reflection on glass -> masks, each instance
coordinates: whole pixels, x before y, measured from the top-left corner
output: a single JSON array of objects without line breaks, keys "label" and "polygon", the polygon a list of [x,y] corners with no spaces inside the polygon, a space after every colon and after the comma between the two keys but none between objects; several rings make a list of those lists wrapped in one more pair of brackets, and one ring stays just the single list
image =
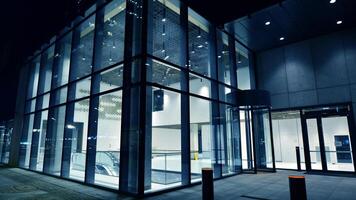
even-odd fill
[{"label": "reflection on glass", "polygon": [[259,109],[257,110],[253,110],[254,138],[256,153],[255,151],[256,159],[256,165],[257,169],[264,169],[271,168],[273,167],[272,152],[272,144],[270,128],[270,124],[269,113],[268,109]]},{"label": "reflection on glass", "polygon": [[92,69],[93,46],[94,33],[95,25],[95,15],[94,15],[88,19],[81,24],[74,30],[74,34],[73,39],[74,39],[72,51],[71,70],[71,80],[75,80],[87,75],[91,73]]},{"label": "reflection on glass", "polygon": [[95,184],[106,186],[114,188],[118,188],[119,178],[120,156],[120,147],[121,125],[121,119],[122,91],[117,91],[112,93],[106,94],[99,97],[99,108],[93,108],[98,109],[97,134],[96,153],[95,176]]},{"label": "reflection on glass", "polygon": [[153,2],[153,10],[151,14],[153,18],[153,41],[151,41],[153,46],[153,50],[152,54],[157,57],[167,61],[178,65],[182,65],[180,59],[182,51],[181,52],[182,37],[183,33],[181,29],[180,20],[180,2],[177,0],[157,0]]},{"label": "reflection on glass", "polygon": [[115,89],[122,86],[123,82],[123,65],[119,65],[119,66],[112,68],[111,68],[96,75],[95,79],[99,79],[97,80],[100,81],[99,88],[94,88],[94,93],[99,93]]},{"label": "reflection on glass", "polygon": [[71,84],[69,87],[68,99],[69,101],[86,97],[90,95],[91,83],[91,77],[89,77]]},{"label": "reflection on glass", "polygon": [[272,121],[273,133],[275,156],[276,164],[276,168],[289,169],[297,169],[296,147],[299,147],[299,150],[301,158],[301,168],[305,169],[304,153],[301,122],[300,116],[300,112],[298,111],[274,112],[272,114]]},{"label": "reflection on glass", "polygon": [[125,23],[125,16],[126,2],[123,0],[115,0],[110,3],[106,5],[104,9],[100,10],[97,17],[101,17],[98,27],[96,40],[98,45],[96,48],[96,61],[95,70],[101,69],[107,67],[123,60],[124,43]]},{"label": "reflection on glass", "polygon": [[45,52],[42,53],[41,60],[40,75],[38,89],[38,94],[42,94],[49,91],[51,87],[52,71],[53,62],[54,58],[54,45],[50,46]]},{"label": "reflection on glass", "polygon": [[210,98],[211,96],[211,81],[207,79],[193,74],[189,74],[189,85],[190,93],[196,94],[205,97]]},{"label": "reflection on glass", "polygon": [[45,161],[44,172],[54,175],[60,176],[62,156],[63,136],[64,130],[65,118],[66,106],[59,106],[61,107],[56,107],[52,109],[49,111],[48,122],[48,132],[46,138]]},{"label": "reflection on glass", "polygon": [[21,139],[20,143],[19,160],[19,166],[25,168],[29,168],[30,156],[31,147],[32,141],[32,131],[34,120],[34,114],[29,114],[31,115],[26,115],[24,118],[24,122]]},{"label": "reflection on glass", "polygon": [[45,147],[45,141],[47,129],[47,123],[48,111],[44,111],[42,112],[36,113],[35,116],[34,125],[32,131],[32,141],[31,152],[30,165],[30,169],[42,172],[43,168],[44,159]]},{"label": "reflection on glass", "polygon": [[334,117],[322,118],[322,123],[324,142],[326,155],[327,169],[334,171],[354,171],[354,168],[352,156],[352,152],[350,140],[350,134],[348,124],[348,120],[346,116],[340,116],[338,117]]},{"label": "reflection on glass", "polygon": [[231,85],[231,60],[230,62],[231,57],[229,49],[229,41],[228,36],[226,33],[219,31],[218,32],[218,53],[217,51],[219,67],[218,68],[218,77],[219,81],[224,83],[228,85]]},{"label": "reflection on glass", "polygon": [[209,26],[210,26],[209,22],[192,10],[192,9],[188,9],[189,21],[188,20],[189,36],[189,68],[193,71],[202,75],[210,77],[211,76],[210,65],[210,58],[209,53],[210,49],[209,30]]},{"label": "reflection on glass", "polygon": [[27,99],[29,99],[35,97],[37,94],[38,84],[39,78],[40,60],[40,56],[38,56],[30,63],[29,68],[29,75],[27,93]]},{"label": "reflection on glass", "polygon": [[89,102],[89,98],[81,101],[70,104],[69,107],[73,109],[73,113],[67,113],[67,121],[65,126],[66,132],[65,138],[66,144],[63,148],[65,148],[66,152],[70,152],[70,156],[63,160],[63,165],[67,166],[69,163],[69,178],[84,181],[85,174],[86,158],[87,138],[88,128]]},{"label": "reflection on glass", "polygon": [[250,69],[249,65],[250,65],[249,61],[248,50],[242,46],[242,45],[237,42],[235,42],[236,57],[237,71],[238,88],[242,90],[252,89],[251,88],[251,80]]},{"label": "reflection on glass", "polygon": [[53,92],[51,99],[52,99],[54,100],[50,100],[53,101],[53,105],[56,105],[64,103],[67,101],[67,87],[63,87],[54,91]]},{"label": "reflection on glass", "polygon": [[68,82],[69,74],[70,60],[71,52],[72,34],[71,32],[67,34],[61,39],[56,43],[56,48],[54,57],[53,74],[53,84],[52,89],[56,88],[65,84]]},{"label": "reflection on glass", "polygon": [[168,187],[173,185],[176,186],[181,184],[181,170],[182,172],[181,160],[181,94],[167,90],[163,90],[158,88],[149,88],[151,91],[152,100],[153,104],[152,111],[152,152],[151,189],[158,189]]},{"label": "reflection on glass", "polygon": [[[149,80],[154,83],[157,83],[164,86],[180,90],[181,88],[181,83],[180,85],[181,77],[181,71],[178,69],[171,66],[155,60],[153,60],[152,65],[152,69],[149,65],[147,70],[152,70],[152,73],[147,73],[148,79]],[[151,78],[148,77],[153,77]]]},{"label": "reflection on glass", "polygon": [[311,168],[314,170],[322,170],[321,156],[319,139],[317,123],[317,119],[307,119],[306,121],[307,125],[307,129],[309,145],[310,154],[311,164]]},{"label": "reflection on glass", "polygon": [[212,109],[212,103],[209,101],[200,98],[190,97],[190,133],[191,145],[190,149],[191,153],[191,178],[192,180],[201,178],[201,169],[206,167],[210,168],[212,167],[213,157],[212,153],[213,145],[213,140]]}]

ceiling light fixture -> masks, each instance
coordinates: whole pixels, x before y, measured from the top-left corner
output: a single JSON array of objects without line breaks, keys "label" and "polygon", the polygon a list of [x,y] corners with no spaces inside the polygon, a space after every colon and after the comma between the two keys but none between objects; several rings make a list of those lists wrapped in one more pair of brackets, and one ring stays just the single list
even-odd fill
[{"label": "ceiling light fixture", "polygon": [[342,20],[338,20],[336,23],[339,25],[343,23],[343,21]]},{"label": "ceiling light fixture", "polygon": [[271,22],[270,21],[266,21],[265,24],[267,26],[271,24]]},{"label": "ceiling light fixture", "polygon": [[282,41],[286,39],[284,37],[280,37],[280,41]]},{"label": "ceiling light fixture", "polygon": [[328,3],[332,4],[336,3],[336,0],[330,0],[330,2]]}]

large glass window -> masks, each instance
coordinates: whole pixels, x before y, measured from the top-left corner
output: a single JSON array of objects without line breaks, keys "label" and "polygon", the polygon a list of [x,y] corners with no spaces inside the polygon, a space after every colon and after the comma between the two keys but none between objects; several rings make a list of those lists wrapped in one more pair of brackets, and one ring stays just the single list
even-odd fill
[{"label": "large glass window", "polygon": [[97,131],[96,157],[95,172],[95,184],[106,186],[114,188],[118,188],[119,178],[120,156],[120,147],[121,125],[122,91],[118,91],[103,95],[99,97],[99,108],[93,108],[98,110]]},{"label": "large glass window", "polygon": [[244,90],[251,89],[251,79],[250,68],[249,53],[247,49],[237,42],[235,42],[236,57],[237,71],[237,75],[238,87],[239,89]]},{"label": "large glass window", "polygon": [[93,47],[94,34],[95,24],[95,15],[86,20],[81,24],[74,30],[73,41],[74,39],[72,51],[71,70],[71,74],[70,76],[71,80],[75,80],[90,74],[92,70]]},{"label": "large glass window", "polygon": [[[152,68],[148,66],[149,72],[146,74],[152,78],[148,78],[149,82],[150,81],[154,83],[157,83],[161,85],[179,90],[181,89],[181,83],[180,85],[181,77],[181,70],[161,62],[154,60],[150,63],[152,63]],[[150,73],[150,70],[152,70],[152,73]]]},{"label": "large glass window", "polygon": [[72,38],[72,34],[71,32],[62,37],[56,44],[56,48],[54,61],[53,72],[53,84],[52,88],[56,88],[65,84],[68,83],[69,73],[70,64],[71,48]]},{"label": "large glass window", "polygon": [[90,95],[91,83],[91,77],[90,77],[83,79],[75,82],[75,83],[70,84],[69,88],[68,99],[69,101],[86,97]]},{"label": "large glass window", "polygon": [[29,76],[27,94],[27,99],[29,99],[34,97],[37,95],[38,83],[39,78],[40,60],[40,56],[35,57],[28,67],[30,67],[29,72]]},{"label": "large glass window", "polygon": [[123,82],[123,65],[120,65],[113,68],[111,68],[100,73],[94,76],[96,76],[94,79],[101,83],[98,84],[99,88],[94,88],[94,92],[92,93],[99,93],[115,89],[122,86]]},{"label": "large glass window", "polygon": [[167,90],[163,90],[158,88],[148,88],[151,90],[152,104],[152,148],[151,187],[153,190],[173,186],[181,185],[181,173],[182,169],[181,160],[181,94]]},{"label": "large glass window", "polygon": [[105,8],[99,11],[97,17],[101,17],[98,27],[96,41],[97,46],[96,47],[96,62],[95,70],[104,68],[108,66],[112,65],[123,60],[124,44],[125,22],[125,16],[126,0],[115,0],[105,6]]},{"label": "large glass window", "polygon": [[299,150],[301,158],[301,168],[305,170],[304,155],[304,151],[302,133],[300,114],[299,110],[295,111],[276,112],[272,113],[272,118],[273,136],[274,142],[275,158],[276,168],[291,169],[297,169],[296,147],[299,147]]},{"label": "large glass window", "polygon": [[89,103],[89,99],[85,99],[68,105],[70,112],[66,114],[67,118],[65,129],[65,134],[64,141],[66,142],[63,148],[70,155],[63,155],[64,157],[62,166],[69,166],[69,168],[64,168],[66,174],[68,173],[69,178],[76,179],[82,181],[84,181],[85,174],[86,160],[87,139],[88,127]]},{"label": "large glass window", "polygon": [[61,107],[56,107],[52,109],[49,111],[48,122],[48,132],[46,138],[45,161],[44,172],[47,173],[59,176],[61,171],[62,150],[63,144],[63,138],[65,119],[66,106],[59,106]]},{"label": "large glass window", "polygon": [[213,129],[214,127],[212,123],[212,104],[210,101],[194,97],[190,97],[190,138],[191,142],[190,146],[191,156],[191,178],[192,180],[201,178],[201,169],[207,167],[211,168],[213,161]]},{"label": "large glass window", "polygon": [[44,111],[35,114],[34,125],[32,131],[32,139],[31,150],[30,167],[32,170],[41,171],[42,173],[44,160],[45,146],[45,141],[47,129],[47,123],[48,111]]},{"label": "large glass window", "polygon": [[229,54],[231,54],[229,50],[229,39],[227,34],[223,32],[219,31],[218,32],[218,43],[217,41],[218,47],[218,53],[217,51],[219,67],[218,68],[218,77],[219,81],[229,85],[231,85],[231,72],[232,64],[231,60],[232,56]]},{"label": "large glass window", "polygon": [[209,33],[209,28],[210,24],[203,18],[191,9],[188,10],[189,16],[188,26],[189,30],[189,68],[193,71],[202,75],[210,77],[211,75],[210,64],[211,66],[210,59],[210,49],[211,47]]},{"label": "large glass window", "polygon": [[26,115],[24,118],[24,124],[23,126],[21,140],[20,145],[19,162],[19,166],[25,168],[29,168],[30,155],[32,139],[32,131],[34,120],[34,114],[30,114],[32,115]]},{"label": "large glass window", "polygon": [[157,1],[152,1],[153,5],[153,10],[151,14],[153,19],[153,37],[151,42],[153,47],[152,54],[157,57],[178,65],[182,65],[181,60],[181,56],[182,52],[181,47],[184,42],[182,39],[183,32],[181,28],[180,15],[180,2],[177,0],[155,0]]},{"label": "large glass window", "polygon": [[42,94],[49,91],[51,87],[52,74],[52,70],[54,55],[54,45],[50,47],[43,53],[42,54],[41,59],[40,75],[38,89],[38,94]]}]

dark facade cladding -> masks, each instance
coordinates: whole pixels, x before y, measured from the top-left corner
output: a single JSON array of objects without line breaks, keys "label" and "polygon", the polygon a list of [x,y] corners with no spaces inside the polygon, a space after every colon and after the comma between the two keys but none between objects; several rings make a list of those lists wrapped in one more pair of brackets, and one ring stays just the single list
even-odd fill
[{"label": "dark facade cladding", "polygon": [[201,180],[201,168],[210,167],[214,169],[214,179],[240,173],[244,170],[274,170],[272,134],[269,107],[236,106],[237,98],[227,98],[229,94],[241,89],[246,90],[255,88],[252,53],[234,38],[232,32],[220,29],[177,0],[114,0],[108,2],[100,1],[86,12],[85,16],[75,20],[72,25],[61,32],[30,59],[22,69],[19,93],[24,94],[18,101],[13,140],[13,146],[10,164],[24,168],[89,184],[112,188],[123,192],[140,195],[161,190],[188,185]]}]

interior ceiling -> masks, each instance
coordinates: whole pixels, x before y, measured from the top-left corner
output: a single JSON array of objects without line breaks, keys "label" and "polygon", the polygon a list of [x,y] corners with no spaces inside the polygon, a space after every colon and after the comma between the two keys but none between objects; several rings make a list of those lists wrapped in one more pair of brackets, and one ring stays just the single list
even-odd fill
[{"label": "interior ceiling", "polygon": [[[316,36],[356,26],[356,0],[336,0],[336,2],[331,5],[330,0],[285,0],[285,1],[254,13],[248,16],[243,17],[233,21],[236,37],[243,43],[251,49],[255,51],[260,51],[290,43],[307,39]],[[342,20],[342,24],[337,24],[337,20]],[[264,25],[268,20],[271,25]],[[280,40],[281,36],[285,38],[283,41]]]}]

